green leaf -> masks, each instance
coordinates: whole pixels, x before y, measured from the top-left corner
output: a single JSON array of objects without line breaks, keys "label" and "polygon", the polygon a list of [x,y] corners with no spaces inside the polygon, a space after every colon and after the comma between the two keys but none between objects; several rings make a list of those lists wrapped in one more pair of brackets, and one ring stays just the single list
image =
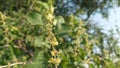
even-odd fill
[{"label": "green leaf", "polygon": [[41,51],[38,49],[36,49],[33,57],[32,56],[33,64],[28,64],[23,67],[26,68],[45,68],[46,63],[45,65],[44,63],[48,61],[45,61],[44,55],[44,51],[41,50]]},{"label": "green leaf", "polygon": [[32,25],[43,25],[42,16],[38,13],[34,11],[30,13],[29,14],[26,18],[28,22]]},{"label": "green leaf", "polygon": [[107,68],[115,68],[115,64],[111,61],[105,61],[106,65]]},{"label": "green leaf", "polygon": [[34,43],[36,47],[42,47],[43,44],[44,46],[43,37],[41,36],[37,37],[36,36]]},{"label": "green leaf", "polygon": [[63,67],[61,68],[68,68],[68,64],[70,63],[66,62],[63,62],[61,66]]},{"label": "green leaf", "polygon": [[72,32],[72,26],[71,25],[67,23],[63,23],[63,25],[62,23],[58,29],[58,33],[61,33]]},{"label": "green leaf", "polygon": [[94,65],[95,64],[89,64],[89,68],[95,68]]},{"label": "green leaf", "polygon": [[58,24],[65,23],[64,18],[61,16],[60,16],[56,17],[56,19]]},{"label": "green leaf", "polygon": [[118,6],[120,6],[120,0],[118,0]]},{"label": "green leaf", "polygon": [[41,1],[37,1],[36,3],[40,4],[40,5],[48,10],[49,10],[49,5],[48,4]]},{"label": "green leaf", "polygon": [[0,31],[0,35],[4,33],[4,32],[1,28]]},{"label": "green leaf", "polygon": [[43,39],[43,36],[37,36],[35,39],[34,43],[35,47],[40,47],[45,48],[43,47],[50,48],[50,44],[49,46],[46,40],[45,42]]}]

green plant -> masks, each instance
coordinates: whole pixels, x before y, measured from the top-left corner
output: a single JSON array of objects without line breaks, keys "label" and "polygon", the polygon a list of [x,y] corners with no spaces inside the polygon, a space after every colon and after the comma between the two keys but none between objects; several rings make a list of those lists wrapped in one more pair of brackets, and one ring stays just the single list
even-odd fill
[{"label": "green plant", "polygon": [[[114,39],[113,40],[113,35],[111,32],[111,36],[109,36],[101,31],[101,30],[98,26],[91,24],[84,22],[86,21],[81,20],[76,16],[71,14],[67,19],[64,17],[55,15],[54,10],[55,12],[55,6],[54,8],[55,1],[53,0],[42,0],[44,1],[38,0],[29,0],[17,2],[13,0],[9,0],[11,1],[5,1],[7,2],[2,5],[9,5],[11,6],[8,6],[12,9],[6,9],[0,12],[0,68],[8,67],[9,68],[11,67],[16,68],[44,68],[83,68],[87,65],[91,68],[98,67],[98,68],[102,66],[103,67],[113,68],[116,66],[115,65],[111,59],[112,58],[108,56],[110,52],[111,53],[109,49],[113,49],[111,48],[106,49],[105,50],[104,45],[110,45],[110,44],[117,45],[118,40]],[[94,46],[98,46],[101,50],[101,54],[93,54]],[[94,30],[94,33],[89,33],[90,29]],[[108,44],[104,44],[104,38],[108,43]],[[16,4],[11,5],[9,4],[12,3],[11,2]],[[16,6],[17,3],[19,5],[21,6]],[[16,7],[18,9],[13,9]],[[116,52],[118,51],[117,49]],[[108,54],[107,51],[109,52]],[[118,64],[120,63],[115,63]]]}]

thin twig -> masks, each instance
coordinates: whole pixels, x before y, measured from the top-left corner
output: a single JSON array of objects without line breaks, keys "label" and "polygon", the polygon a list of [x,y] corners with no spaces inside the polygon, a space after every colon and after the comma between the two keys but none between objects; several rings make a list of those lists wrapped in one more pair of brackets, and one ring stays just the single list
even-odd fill
[{"label": "thin twig", "polygon": [[10,46],[11,45],[3,45],[5,46],[0,46],[0,48],[6,48]]},{"label": "thin twig", "polygon": [[18,63],[7,64],[9,65],[0,66],[0,68],[4,68],[13,66],[22,64],[26,64],[26,62],[16,62]]},{"label": "thin twig", "polygon": [[37,0],[34,0],[30,6],[26,15],[24,16],[27,16],[33,8],[34,5]]}]

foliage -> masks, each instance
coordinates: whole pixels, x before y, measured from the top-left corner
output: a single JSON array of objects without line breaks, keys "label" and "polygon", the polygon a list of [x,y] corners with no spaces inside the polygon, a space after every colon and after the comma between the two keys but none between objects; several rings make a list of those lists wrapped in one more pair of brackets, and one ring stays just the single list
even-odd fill
[{"label": "foliage", "polygon": [[120,1],[118,0],[88,0],[90,1],[86,0],[56,0],[55,4],[56,10],[55,11],[55,15],[60,15],[66,17],[67,17],[71,14],[72,14],[79,17],[84,20],[85,20],[85,21],[89,19],[91,15],[95,14],[96,12],[101,13],[103,17],[107,18],[108,14],[108,10],[113,7],[114,4],[117,3],[119,4]]},{"label": "foliage", "polygon": [[[114,64],[113,60],[114,61],[113,57],[115,58],[118,57],[119,53],[117,49],[117,42],[118,42],[114,37],[112,33],[111,32],[111,36],[109,36],[101,31],[101,30],[98,26],[91,24],[79,19],[77,16],[71,14],[67,19],[63,16],[56,15],[54,12],[55,11],[55,7],[56,1],[50,0],[42,0],[44,1],[38,0],[22,0],[20,1],[10,0],[0,5],[0,11],[1,9],[0,16],[0,64],[0,68],[5,67],[9,67],[11,66],[17,68],[45,68],[83,68],[87,66],[91,68],[98,67],[113,68],[117,65],[119,65],[119,61]],[[95,46],[96,46],[102,51],[98,51],[102,53],[94,53]],[[115,56],[110,56],[112,53],[116,53]],[[115,52],[112,52],[114,48],[111,47],[114,46],[116,50],[113,51]],[[93,30],[95,31],[92,33],[88,31]],[[19,64],[14,65],[11,63],[17,63]],[[1,0],[0,4],[1,3],[2,3],[3,0]],[[11,3],[15,3],[12,6]],[[107,48],[103,47],[107,45]],[[9,7],[9,10],[8,8],[4,7]],[[24,62],[22,63],[18,63],[20,62]],[[106,41],[107,43],[103,42]],[[8,6],[3,6],[6,5]]]}]

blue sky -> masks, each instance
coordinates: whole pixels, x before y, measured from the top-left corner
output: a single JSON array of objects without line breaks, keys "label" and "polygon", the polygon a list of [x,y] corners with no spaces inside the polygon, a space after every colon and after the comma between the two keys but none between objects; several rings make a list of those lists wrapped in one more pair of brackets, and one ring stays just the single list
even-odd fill
[{"label": "blue sky", "polygon": [[95,15],[91,16],[91,18],[94,22],[95,20],[95,24],[96,23],[104,29],[103,31],[106,33],[108,33],[108,29],[109,30],[113,29],[115,34],[114,36],[117,38],[119,38],[118,40],[119,40],[118,46],[119,45],[120,47],[120,35],[118,35],[118,32],[116,35],[116,28],[117,30],[116,24],[119,28],[119,32],[120,30],[120,7],[115,7],[109,10],[109,15],[108,19],[103,18],[101,14],[97,13]]},{"label": "blue sky", "polygon": [[112,29],[114,29],[115,31],[116,27],[115,25],[117,25],[119,28],[120,30],[120,7],[115,7],[109,10],[109,15],[108,19],[103,18],[101,14],[97,13],[90,18],[94,21],[95,21],[95,23],[99,24],[99,26],[103,27],[105,31]]}]

